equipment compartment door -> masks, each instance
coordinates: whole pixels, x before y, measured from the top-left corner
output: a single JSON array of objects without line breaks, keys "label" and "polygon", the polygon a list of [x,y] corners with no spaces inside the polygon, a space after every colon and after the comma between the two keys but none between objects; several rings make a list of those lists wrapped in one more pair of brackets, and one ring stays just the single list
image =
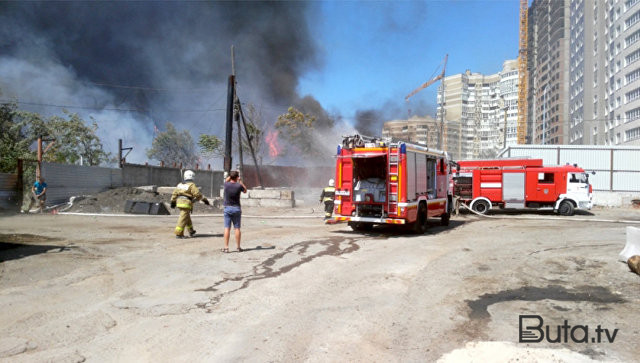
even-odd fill
[{"label": "equipment compartment door", "polygon": [[505,203],[505,208],[524,208],[525,204],[525,172],[503,172],[503,199]]}]

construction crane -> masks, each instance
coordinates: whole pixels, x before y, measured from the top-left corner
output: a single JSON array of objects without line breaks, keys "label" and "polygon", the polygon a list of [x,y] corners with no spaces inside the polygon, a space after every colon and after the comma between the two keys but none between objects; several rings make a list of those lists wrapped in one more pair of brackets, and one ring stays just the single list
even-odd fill
[{"label": "construction crane", "polygon": [[527,81],[528,45],[528,0],[520,0],[520,18],[519,41],[519,47],[518,68],[519,74],[518,97],[518,109],[517,132],[517,144],[526,144],[527,122],[528,113],[527,106],[528,88]]},{"label": "construction crane", "polygon": [[[442,69],[441,73],[426,82],[414,90],[404,98],[408,102],[410,97],[411,97],[420,91],[426,88],[432,84],[444,78],[445,76],[446,66],[448,58],[448,54],[446,54],[442,63]],[[444,119],[444,84],[443,86],[441,98],[442,106],[440,116],[440,129],[438,141],[438,148],[445,151]]]},{"label": "construction crane", "polygon": [[444,58],[443,62],[442,71],[440,74],[426,82],[414,90],[409,94],[405,97],[405,101],[408,101],[410,97],[411,97],[423,89],[424,89],[432,84],[445,77],[445,73],[447,60],[448,58],[448,53]]}]

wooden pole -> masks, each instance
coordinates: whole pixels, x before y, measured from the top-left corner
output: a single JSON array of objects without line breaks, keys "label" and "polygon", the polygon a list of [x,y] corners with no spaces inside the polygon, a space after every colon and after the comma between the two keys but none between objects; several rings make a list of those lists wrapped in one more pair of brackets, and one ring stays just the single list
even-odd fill
[{"label": "wooden pole", "polygon": [[260,188],[264,188],[264,185],[261,176],[259,167],[253,146],[251,142],[251,138],[249,134],[248,130],[246,126],[246,122],[244,114],[243,114],[241,105],[239,103],[239,112],[242,119],[246,136],[252,157],[256,168],[256,172],[258,179],[260,185],[259,186]]},{"label": "wooden pole", "polygon": [[41,175],[41,166],[43,153],[42,150],[42,136],[39,136],[37,140],[37,164],[36,175],[36,179],[39,179]]}]

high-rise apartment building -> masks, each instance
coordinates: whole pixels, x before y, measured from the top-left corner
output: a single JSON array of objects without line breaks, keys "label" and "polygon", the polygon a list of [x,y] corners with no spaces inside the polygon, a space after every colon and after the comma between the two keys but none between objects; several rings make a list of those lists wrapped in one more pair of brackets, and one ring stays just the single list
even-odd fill
[{"label": "high-rise apartment building", "polygon": [[569,42],[570,38],[569,13],[570,0],[534,0],[529,10],[528,31],[528,68],[529,72],[528,93],[529,116],[528,139],[535,144],[566,144],[569,140],[569,101],[568,97],[569,77],[569,61],[570,55]]},{"label": "high-rise apartment building", "polygon": [[605,116],[598,126],[605,128],[604,136],[607,144],[640,145],[640,0],[608,0],[604,2],[598,2],[600,7],[604,6],[604,34],[605,43],[603,47],[605,52],[606,62],[604,85]]},{"label": "high-rise apartment building", "polygon": [[570,83],[569,92],[569,135],[568,144],[583,144],[600,145],[604,144],[604,126],[603,121],[606,117],[605,110],[605,65],[607,64],[605,46],[604,7],[602,2],[596,2],[588,0],[573,0],[570,7],[570,52],[569,79]]},{"label": "high-rise apartment building", "polygon": [[[445,149],[455,160],[494,157],[505,144],[505,122],[506,124],[506,145],[515,144],[517,140],[517,97],[518,70],[516,60],[508,60],[504,64],[501,72],[489,75],[467,72],[446,77],[441,84],[438,94],[438,107],[436,119],[440,120],[444,109],[445,128]],[[444,92],[444,108],[442,96]]]},{"label": "high-rise apartment building", "polygon": [[529,135],[534,143],[551,143],[609,145],[640,145],[640,0],[534,0],[529,11],[529,63],[530,77],[529,100],[531,125]]},{"label": "high-rise apartment building", "polygon": [[382,132],[382,136],[397,140],[420,144],[432,148],[437,148],[440,129],[439,122],[428,116],[425,117],[413,116],[407,120],[393,120],[384,123]]}]

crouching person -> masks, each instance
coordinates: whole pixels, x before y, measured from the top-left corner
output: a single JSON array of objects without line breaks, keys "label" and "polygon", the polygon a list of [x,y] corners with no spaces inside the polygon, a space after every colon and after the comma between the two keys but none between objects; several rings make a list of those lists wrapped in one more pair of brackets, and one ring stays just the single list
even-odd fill
[{"label": "crouching person", "polygon": [[180,215],[175,230],[176,238],[184,238],[184,230],[186,229],[191,237],[196,234],[190,215],[193,209],[193,203],[202,200],[207,205],[211,204],[203,196],[193,181],[195,174],[192,170],[188,170],[184,172],[184,182],[179,183],[172,194],[171,201],[171,207],[180,209]]}]

